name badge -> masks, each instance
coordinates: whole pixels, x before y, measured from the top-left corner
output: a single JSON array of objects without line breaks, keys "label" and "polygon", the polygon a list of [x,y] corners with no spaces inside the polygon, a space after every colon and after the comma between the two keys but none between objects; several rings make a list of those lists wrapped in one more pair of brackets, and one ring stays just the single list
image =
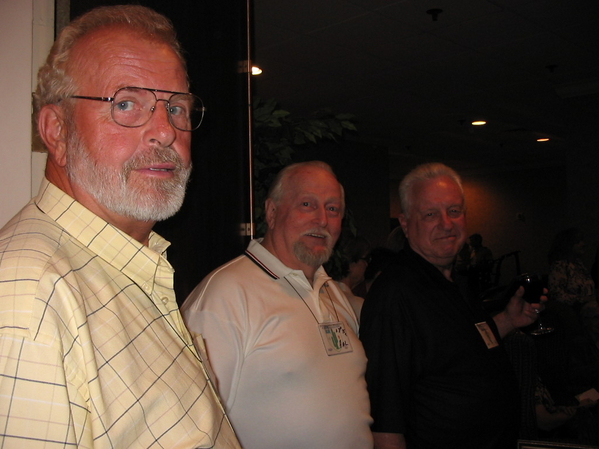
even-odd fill
[{"label": "name badge", "polygon": [[332,322],[328,323],[319,323],[319,329],[325,348],[326,353],[330,356],[344,353],[353,352],[350,339],[344,327],[343,323],[339,322]]},{"label": "name badge", "polygon": [[475,323],[477,329],[484,341],[488,349],[491,349],[499,346],[495,336],[489,326],[486,322]]}]

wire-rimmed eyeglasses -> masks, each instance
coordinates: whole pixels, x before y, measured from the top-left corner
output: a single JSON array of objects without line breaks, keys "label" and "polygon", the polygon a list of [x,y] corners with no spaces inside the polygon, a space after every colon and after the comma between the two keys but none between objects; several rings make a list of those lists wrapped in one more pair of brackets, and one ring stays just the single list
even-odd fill
[{"label": "wire-rimmed eyeglasses", "polygon": [[[201,125],[205,110],[202,100],[194,94],[137,87],[124,87],[117,90],[112,97],[98,97],[73,95],[68,98],[84,99],[107,102],[111,102],[111,114],[114,121],[121,126],[132,128],[142,126],[149,121],[159,101],[165,101],[169,119],[172,126],[182,131],[194,131]],[[155,92],[167,93],[172,94],[168,99],[157,99]]]}]

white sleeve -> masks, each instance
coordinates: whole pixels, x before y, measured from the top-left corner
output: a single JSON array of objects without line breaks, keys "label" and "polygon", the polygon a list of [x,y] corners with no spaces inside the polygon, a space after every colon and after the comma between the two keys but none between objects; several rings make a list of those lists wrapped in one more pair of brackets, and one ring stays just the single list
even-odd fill
[{"label": "white sleeve", "polygon": [[230,410],[235,400],[235,395],[244,358],[245,336],[247,317],[246,299],[243,290],[234,280],[215,272],[203,280],[189,296],[181,308],[182,315],[190,332],[199,334],[203,337],[211,370],[214,374],[216,386],[227,410]]}]

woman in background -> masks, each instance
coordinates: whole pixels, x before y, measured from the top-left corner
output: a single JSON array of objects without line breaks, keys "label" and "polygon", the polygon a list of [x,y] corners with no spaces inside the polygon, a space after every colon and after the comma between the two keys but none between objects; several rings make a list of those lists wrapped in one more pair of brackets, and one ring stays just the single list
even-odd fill
[{"label": "woman in background", "polygon": [[561,231],[556,235],[548,255],[548,260],[550,264],[550,270],[548,278],[548,289],[551,298],[571,306],[576,312],[584,328],[597,347],[599,347],[599,304],[596,298],[594,282],[589,272],[583,263],[581,258],[584,253],[584,239],[581,231],[576,228],[570,228]]}]

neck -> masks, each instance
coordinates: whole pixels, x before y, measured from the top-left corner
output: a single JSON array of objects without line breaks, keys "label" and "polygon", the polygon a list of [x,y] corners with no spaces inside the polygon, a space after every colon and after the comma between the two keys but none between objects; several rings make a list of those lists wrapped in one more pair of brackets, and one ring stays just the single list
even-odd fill
[{"label": "neck", "polygon": [[89,193],[81,189],[75,188],[64,172],[55,170],[51,164],[46,170],[46,178],[53,184],[80,203],[94,214],[130,236],[144,245],[148,247],[149,239],[149,235],[155,223],[154,221],[142,221],[136,220],[116,214],[97,203]]},{"label": "neck", "polygon": [[453,269],[453,264],[449,264],[451,265],[438,266],[440,265],[435,265],[437,269],[439,269],[445,278],[451,282],[453,282],[452,276],[451,276]]}]

